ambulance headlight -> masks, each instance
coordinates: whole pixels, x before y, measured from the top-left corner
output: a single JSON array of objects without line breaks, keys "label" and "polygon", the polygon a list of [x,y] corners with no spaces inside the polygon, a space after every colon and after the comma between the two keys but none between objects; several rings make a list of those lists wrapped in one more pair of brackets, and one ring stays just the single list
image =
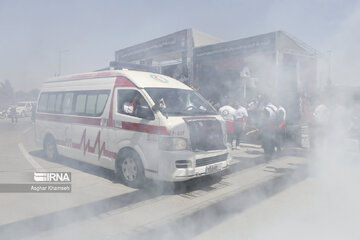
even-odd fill
[{"label": "ambulance headlight", "polygon": [[175,151],[186,150],[188,147],[187,141],[185,138],[175,137],[162,137],[159,142],[159,146],[161,150],[171,151]]}]

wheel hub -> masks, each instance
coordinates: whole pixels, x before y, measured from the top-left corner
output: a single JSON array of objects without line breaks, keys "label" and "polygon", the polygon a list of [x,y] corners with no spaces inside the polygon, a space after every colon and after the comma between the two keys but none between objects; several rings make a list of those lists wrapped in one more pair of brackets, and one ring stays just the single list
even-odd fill
[{"label": "wheel hub", "polygon": [[122,164],[122,171],[123,175],[127,181],[133,181],[136,179],[137,175],[137,166],[134,159],[129,157],[125,159],[124,160]]}]

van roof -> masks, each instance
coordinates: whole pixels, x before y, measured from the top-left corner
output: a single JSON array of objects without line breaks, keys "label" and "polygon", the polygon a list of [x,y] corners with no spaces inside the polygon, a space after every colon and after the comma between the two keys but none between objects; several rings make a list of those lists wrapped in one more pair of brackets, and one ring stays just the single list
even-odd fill
[{"label": "van roof", "polygon": [[123,69],[121,70],[112,70],[86,73],[63,76],[51,78],[47,83],[54,82],[63,82],[89,79],[95,79],[113,77],[122,76],[128,78],[132,82],[139,88],[146,88],[150,87],[155,88],[175,88],[186,89],[191,90],[191,88],[179,81],[170,77],[161,74],[132,70]]}]

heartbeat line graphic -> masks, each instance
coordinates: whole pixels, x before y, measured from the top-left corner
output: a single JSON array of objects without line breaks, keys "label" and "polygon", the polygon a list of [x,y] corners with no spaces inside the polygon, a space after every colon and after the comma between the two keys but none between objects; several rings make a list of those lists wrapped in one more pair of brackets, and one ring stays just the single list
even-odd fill
[{"label": "heartbeat line graphic", "polygon": [[73,142],[72,146],[78,149],[84,148],[83,149],[83,155],[85,156],[87,151],[88,152],[91,153],[95,153],[96,148],[98,152],[98,161],[102,155],[109,157],[114,158],[116,157],[116,153],[106,150],[105,146],[105,142],[102,142],[101,147],[100,144],[100,138],[101,134],[100,130],[99,130],[96,138],[94,144],[94,146],[90,146],[90,140],[89,138],[86,143],[86,139],[87,139],[86,129],[84,129],[81,139],[80,143],[78,144],[74,144]]}]

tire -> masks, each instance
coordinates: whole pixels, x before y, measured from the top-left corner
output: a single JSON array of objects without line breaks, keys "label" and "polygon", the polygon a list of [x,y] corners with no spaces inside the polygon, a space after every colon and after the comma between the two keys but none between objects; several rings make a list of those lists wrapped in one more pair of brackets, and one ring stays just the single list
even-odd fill
[{"label": "tire", "polygon": [[46,137],[44,141],[44,151],[46,159],[50,161],[56,161],[58,158],[58,153],[55,139],[51,136],[50,135]]},{"label": "tire", "polygon": [[139,188],[143,186],[145,181],[144,168],[142,164],[141,160],[139,156],[134,150],[128,149],[123,149],[119,154],[116,161],[116,166],[115,175],[126,185],[130,187],[137,188]]}]

